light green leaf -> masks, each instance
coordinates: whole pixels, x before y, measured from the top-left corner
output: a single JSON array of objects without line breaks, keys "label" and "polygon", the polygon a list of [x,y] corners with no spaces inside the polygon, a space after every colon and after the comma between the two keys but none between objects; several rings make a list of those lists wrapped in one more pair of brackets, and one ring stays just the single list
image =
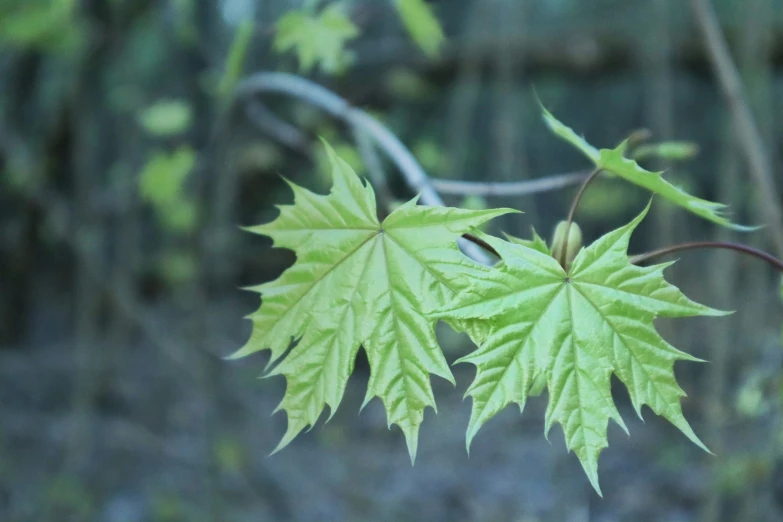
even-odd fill
[{"label": "light green leaf", "polygon": [[85,25],[79,16],[78,2],[74,0],[46,0],[42,1],[20,0],[6,0],[0,3],[0,43],[23,49],[29,48],[50,53],[62,53],[67,54],[78,50],[85,40]]},{"label": "light green leaf", "polygon": [[181,284],[191,281],[198,275],[198,265],[197,258],[194,253],[181,248],[177,248],[169,247],[163,252],[158,261],[158,269],[163,279],[170,284],[174,285]]},{"label": "light green leaf", "polygon": [[151,135],[161,137],[167,137],[177,135],[186,131],[190,128],[192,121],[192,112],[189,104],[181,100],[162,100],[145,109],[139,116],[139,122],[144,129]]},{"label": "light green leaf", "polygon": [[179,197],[166,204],[156,207],[156,211],[160,221],[164,228],[171,232],[178,233],[187,233],[194,232],[198,224],[198,208],[193,201],[184,197]]},{"label": "light green leaf", "polygon": [[157,206],[163,206],[171,204],[180,198],[182,188],[187,177],[195,165],[196,155],[192,148],[183,146],[171,153],[159,152],[154,154],[146,164],[139,178],[139,189],[143,199]]},{"label": "light green leaf", "polygon": [[632,156],[634,160],[641,160],[649,158],[659,158],[670,161],[683,161],[691,159],[697,155],[699,151],[698,145],[692,142],[674,141],[663,142],[641,145],[634,148]]},{"label": "light green leaf", "polygon": [[225,71],[219,83],[218,89],[221,97],[224,101],[230,99],[237,83],[243,72],[244,63],[254,30],[254,24],[252,19],[245,19],[238,27],[226,61]]},{"label": "light green leaf", "polygon": [[532,230],[533,239],[529,240],[520,238],[504,233],[504,235],[509,242],[527,247],[547,255],[552,255],[551,250],[544,239],[541,238],[533,228]]},{"label": "light green leaf", "polygon": [[594,163],[598,164],[600,155],[598,149],[589,144],[585,139],[578,135],[569,127],[565,125],[558,120],[542,105],[541,106],[544,121],[552,132],[575,147]]},{"label": "light green leaf", "polygon": [[705,219],[723,226],[737,230],[748,231],[756,230],[758,227],[750,227],[734,224],[723,215],[727,205],[698,198],[691,195],[669,183],[662,176],[663,172],[653,172],[645,170],[636,161],[626,158],[624,154],[628,143],[624,142],[615,149],[601,149],[598,167],[617,175],[630,182],[647,189],[661,196],[671,202]]},{"label": "light green leaf", "polygon": [[441,46],[445,39],[443,31],[439,22],[435,16],[430,5],[424,0],[396,0],[397,9],[404,24],[407,30],[413,39],[426,55],[431,58],[437,57]]},{"label": "light green leaf", "polygon": [[[342,398],[359,346],[364,346],[372,370],[365,403],[377,395],[386,407],[389,424],[398,424],[405,435],[411,458],[415,458],[419,429],[426,406],[436,407],[429,379],[432,373],[453,382],[453,378],[436,340],[433,321],[424,314],[447,304],[467,283],[467,277],[490,270],[466,258],[457,248],[456,239],[470,229],[509,211],[504,209],[476,211],[449,208],[416,206],[416,198],[398,207],[381,223],[377,218],[374,191],[357,177],[349,166],[327,146],[334,184],[328,196],[317,195],[290,182],[295,204],[280,207],[280,216],[273,222],[247,230],[272,237],[275,246],[295,250],[298,261],[276,280],[253,288],[262,295],[262,307],[252,315],[253,331],[249,342],[232,357],[241,357],[265,349],[271,350],[271,361],[281,361],[269,374],[286,376],[287,392],[278,409],[286,410],[289,428],[275,451],[283,448],[304,428],[314,425],[327,405],[333,415]],[[285,358],[281,358],[293,338],[300,341]]]},{"label": "light green leaf", "polygon": [[549,396],[545,422],[547,433],[554,422],[562,425],[568,448],[576,453],[591,483],[600,494],[598,479],[598,456],[607,445],[607,426],[610,418],[626,429],[612,399],[610,379],[613,373],[625,384],[638,415],[645,404],[679,428],[690,440],[706,450],[682,414],[680,399],[684,394],[674,378],[673,365],[676,360],[698,360],[668,344],[654,329],[653,320],[660,316],[673,317],[723,314],[688,299],[675,287],[664,280],[662,272],[670,263],[641,268],[628,262],[627,249],[631,233],[646,214],[647,210],[629,224],[602,237],[592,245],[580,251],[567,274],[552,256],[534,249],[483,236],[501,255],[503,261],[496,270],[481,276],[449,304],[430,316],[453,321],[484,321],[491,325],[491,332],[475,351],[459,361],[476,364],[478,374],[466,393],[473,398],[473,409],[467,433],[467,445],[484,423],[509,404],[516,403],[522,408],[538,375],[545,374]]},{"label": "light green leaf", "polygon": [[305,73],[318,63],[323,71],[329,73],[338,73],[349,63],[350,56],[345,49],[345,44],[358,36],[359,30],[345,14],[340,3],[327,6],[319,15],[313,15],[307,10],[290,11],[278,21],[274,47],[277,52],[284,52],[296,48],[301,68]]},{"label": "light green leaf", "polygon": [[756,230],[758,227],[749,227],[735,224],[725,217],[726,205],[701,199],[691,195],[664,180],[661,172],[653,172],[645,170],[633,160],[626,157],[627,140],[614,149],[596,149],[579,136],[571,129],[560,122],[546,109],[542,106],[542,110],[544,121],[554,133],[574,146],[595,164],[596,168],[616,175],[632,183],[658,194],[667,200],[703,218],[720,225],[737,230],[746,231]]}]

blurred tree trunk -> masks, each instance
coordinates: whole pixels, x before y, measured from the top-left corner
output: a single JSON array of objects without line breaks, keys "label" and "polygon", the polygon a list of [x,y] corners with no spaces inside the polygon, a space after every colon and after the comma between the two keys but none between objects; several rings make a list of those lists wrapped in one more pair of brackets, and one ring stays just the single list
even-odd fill
[{"label": "blurred tree trunk", "polygon": [[[734,329],[731,318],[715,322],[708,331],[707,343],[710,348],[706,395],[707,399],[704,431],[706,435],[705,442],[711,451],[719,455],[726,454],[724,441],[725,437],[726,423],[730,409],[731,399],[727,391],[728,369],[731,358],[731,351],[734,346],[732,333]],[[710,302],[715,308],[730,309],[737,300],[737,279],[739,263],[738,257],[735,252],[717,251],[709,254],[711,258],[709,280],[720,283],[709,285],[712,294]],[[739,172],[739,155],[734,143],[731,116],[727,113],[724,118],[726,132],[723,138],[723,152],[717,161],[718,201],[735,201],[741,186]],[[717,522],[722,519],[723,507],[723,495],[722,486],[718,478],[726,464],[710,455],[704,456],[711,476],[707,497],[702,507],[701,519],[705,522]],[[733,233],[723,228],[717,228],[715,235],[716,241],[731,241]]]},{"label": "blurred tree trunk", "polygon": [[[759,129],[764,148],[770,157],[771,165],[775,164],[775,147],[773,146],[775,121],[772,96],[772,72],[770,64],[770,43],[773,15],[772,0],[747,0],[744,5],[743,32],[739,47],[739,64],[747,90],[749,103]],[[747,292],[758,305],[759,309],[767,310],[771,307],[773,298],[777,298],[776,293],[768,291],[770,287],[775,288],[770,276],[771,270],[761,269],[751,260],[743,260],[748,267],[745,271]],[[749,220],[755,223],[764,223],[764,217],[761,203],[755,193],[751,192],[746,195],[744,203]],[[752,314],[751,319],[752,323],[746,326],[751,335],[764,332],[769,320],[767,314]],[[748,237],[747,242],[759,248],[766,248],[767,243],[759,233]],[[758,345],[763,339],[759,336],[753,336],[753,344]]]},{"label": "blurred tree trunk", "polygon": [[[747,87],[749,104],[758,125],[764,148],[768,154],[774,172],[777,162],[775,142],[776,120],[774,113],[772,51],[775,13],[774,0],[748,0],[743,7],[744,17],[739,50],[739,62],[744,82]],[[779,275],[764,267],[748,262],[743,271],[746,276],[745,291],[748,297],[745,301],[760,313],[751,313],[742,327],[748,332],[745,336],[753,349],[743,352],[743,367],[750,368],[746,375],[758,373],[758,363],[767,359],[765,353],[768,348],[767,332],[772,328],[779,328],[779,318],[770,324],[770,314],[763,312],[776,309],[778,293],[769,289],[776,289]],[[774,462],[779,456],[779,430],[781,413],[779,408],[780,378],[775,377],[776,383],[770,391],[772,412],[753,420],[766,434],[766,444],[762,443],[758,458]],[[744,520],[758,520],[773,504],[771,497],[771,466],[769,474],[747,484],[740,508],[740,516]],[[762,223],[764,219],[761,203],[756,194],[749,194],[746,203],[751,222]],[[762,237],[755,235],[747,241],[758,248],[765,248],[767,243]]]},{"label": "blurred tree trunk", "polygon": [[[191,255],[197,260],[196,276],[188,289],[191,318],[189,326],[191,357],[196,362],[199,379],[199,389],[204,406],[201,422],[203,431],[203,457],[206,467],[203,498],[210,520],[221,520],[224,512],[216,451],[223,426],[219,408],[221,361],[210,350],[210,339],[214,337],[210,326],[209,303],[210,289],[209,280],[212,268],[220,251],[212,247],[214,240],[210,232],[215,224],[209,211],[215,204],[213,193],[221,198],[232,197],[233,184],[229,178],[228,187],[222,177],[223,173],[217,169],[212,138],[217,114],[217,100],[208,94],[198,82],[190,82],[185,86],[194,112],[194,129],[191,142],[199,153],[196,171],[192,177],[195,182],[193,187],[196,204],[200,214],[198,231],[192,236],[190,246]],[[195,36],[191,45],[184,49],[184,78],[201,78],[208,72],[210,64],[201,47],[201,42],[213,42],[218,36],[216,22],[219,18],[218,5],[212,2],[197,2],[195,6]],[[226,219],[230,208],[225,201],[218,201],[217,208],[219,219]]]},{"label": "blurred tree trunk", "polygon": [[[655,141],[674,140],[674,84],[671,28],[672,24],[672,6],[670,0],[653,0],[649,5],[649,27],[641,41],[642,50],[640,63],[644,80],[645,96],[645,118]],[[683,234],[677,234],[675,220],[678,210],[672,205],[660,201],[653,207],[652,214],[655,232],[655,248],[676,243]],[[664,322],[657,326],[664,338],[678,338],[678,322]],[[651,164],[652,170],[660,171],[670,169],[671,163],[655,159]]]},{"label": "blurred tree trunk", "polygon": [[[496,76],[494,84],[495,92],[493,97],[494,107],[494,151],[493,158],[495,178],[500,181],[509,181],[525,179],[529,177],[524,137],[524,125],[522,107],[524,90],[521,86],[525,83],[522,76],[524,65],[514,54],[507,42],[526,31],[526,2],[510,2],[503,0],[497,0],[495,6],[495,22],[498,46],[494,66]],[[491,202],[496,206],[509,206],[513,208],[524,209],[527,213],[527,219],[535,221],[536,215],[533,198],[516,197],[503,201]],[[523,235],[519,226],[519,216],[509,215],[501,218],[502,228],[516,235]]]},{"label": "blurred tree trunk", "polygon": [[[457,78],[448,115],[447,136],[447,164],[444,170],[452,179],[463,179],[466,165],[470,159],[468,152],[472,149],[471,145],[474,127],[474,119],[482,86],[481,69],[481,58],[468,53],[463,57],[458,66]],[[493,3],[485,0],[474,0],[470,3],[468,21],[463,37],[469,45],[486,37],[491,32],[491,19]]]},{"label": "blurred tree trunk", "polygon": [[[99,334],[99,316],[101,305],[99,282],[104,275],[103,251],[104,243],[103,223],[93,205],[95,200],[93,194],[102,187],[100,148],[95,145],[103,142],[103,106],[102,71],[105,67],[106,43],[94,43],[83,58],[72,106],[72,176],[74,183],[73,210],[73,236],[77,258],[73,309],[75,314],[74,363],[72,406],[72,428],[66,459],[66,473],[75,474],[83,467],[92,443],[94,404],[98,381],[98,361],[100,357]],[[109,12],[89,1],[83,8],[97,26],[108,27]]]}]

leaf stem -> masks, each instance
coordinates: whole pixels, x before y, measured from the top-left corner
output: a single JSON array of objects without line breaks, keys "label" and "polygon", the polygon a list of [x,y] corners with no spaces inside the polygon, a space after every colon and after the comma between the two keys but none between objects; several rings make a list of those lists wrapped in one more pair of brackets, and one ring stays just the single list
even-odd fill
[{"label": "leaf stem", "polygon": [[743,244],[729,242],[711,241],[704,241],[700,242],[692,242],[679,244],[663,248],[646,253],[630,257],[631,264],[637,264],[645,262],[655,258],[681,251],[712,248],[717,249],[726,249],[735,251],[758,258],[766,262],[779,272],[783,273],[783,261],[766,252],[757,249]]},{"label": "leaf stem", "polygon": [[[595,168],[583,182],[574,198],[567,217],[564,238],[568,238],[575,213],[579,203],[587,187],[603,170],[599,168]],[[561,257],[558,261],[564,268],[566,264],[566,254],[567,249],[564,248],[562,252]]]}]

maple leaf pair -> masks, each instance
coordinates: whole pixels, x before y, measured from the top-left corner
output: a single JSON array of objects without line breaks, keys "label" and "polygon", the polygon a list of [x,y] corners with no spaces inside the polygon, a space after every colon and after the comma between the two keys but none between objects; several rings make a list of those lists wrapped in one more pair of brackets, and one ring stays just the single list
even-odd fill
[{"label": "maple leaf pair", "polygon": [[[626,429],[611,396],[610,378],[613,373],[626,385],[637,414],[645,404],[679,428],[691,441],[704,448],[684,417],[679,402],[684,393],[674,380],[673,365],[676,360],[698,360],[669,345],[653,328],[654,318],[723,314],[692,301],[664,280],[662,272],[670,263],[646,267],[632,266],[626,253],[630,236],[648,209],[627,225],[607,234],[579,252],[566,273],[543,240],[503,240],[477,232],[476,227],[513,209],[474,210],[418,206],[415,198],[397,208],[381,222],[377,218],[374,192],[325,144],[332,168],[333,186],[329,195],[317,195],[290,182],[295,204],[281,207],[279,218],[247,230],[272,237],[275,246],[295,250],[298,260],[276,280],[253,288],[264,296],[261,308],[250,316],[254,330],[248,343],[231,357],[237,358],[265,349],[271,349],[269,376],[284,375],[288,386],[279,408],[287,413],[288,427],[275,452],[287,445],[300,431],[314,425],[327,405],[333,416],[342,398],[360,346],[366,351],[371,369],[365,403],[378,396],[387,411],[388,424],[397,424],[404,433],[412,461],[416,455],[419,428],[427,406],[436,407],[430,380],[431,374],[455,382],[434,333],[438,319],[471,336],[478,349],[458,361],[476,365],[477,376],[466,392],[474,401],[466,438],[468,445],[483,424],[511,402],[523,407],[535,380],[544,378],[549,394],[545,429],[561,423],[568,449],[573,450],[598,493],[598,456],[607,445],[607,426],[610,418]],[[482,265],[461,254],[455,240],[467,232],[479,234],[502,258],[494,268]],[[284,358],[292,338],[299,340]]]}]

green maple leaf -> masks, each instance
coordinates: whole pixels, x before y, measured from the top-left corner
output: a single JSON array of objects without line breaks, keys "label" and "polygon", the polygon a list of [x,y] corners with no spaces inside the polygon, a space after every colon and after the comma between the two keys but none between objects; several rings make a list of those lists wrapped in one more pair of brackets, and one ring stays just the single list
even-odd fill
[{"label": "green maple leaf", "polygon": [[534,383],[543,373],[550,396],[545,421],[547,434],[553,423],[562,424],[568,448],[576,453],[591,483],[600,494],[597,471],[599,454],[607,445],[607,426],[610,418],[627,430],[614,404],[610,389],[610,378],[613,373],[626,385],[638,415],[645,404],[679,428],[692,441],[706,450],[683,416],[679,399],[685,395],[674,378],[673,365],[676,360],[699,360],[669,345],[654,329],[653,320],[659,316],[673,317],[724,314],[688,299],[674,286],[665,281],[662,272],[670,263],[641,267],[628,263],[627,250],[630,235],[646,214],[646,211],[626,226],[609,233],[578,253],[568,273],[535,241],[536,249],[483,235],[503,258],[497,269],[478,278],[450,304],[433,313],[432,317],[456,321],[483,321],[492,326],[477,340],[478,350],[457,361],[476,364],[478,374],[466,393],[473,398],[472,414],[467,433],[468,446],[480,427],[508,404],[517,403],[522,409]]},{"label": "green maple leaf", "polygon": [[587,141],[557,119],[541,105],[544,121],[552,132],[575,147],[594,163],[596,168],[618,176],[661,196],[665,199],[703,218],[720,225],[737,230],[746,231],[755,230],[759,227],[748,227],[732,223],[724,214],[727,208],[724,204],[713,202],[696,197],[669,183],[662,176],[663,172],[654,172],[644,169],[635,161],[624,156],[628,145],[627,140],[614,149],[598,149],[591,145]]},{"label": "green maple leaf", "polygon": [[345,44],[358,36],[359,30],[343,11],[341,4],[332,4],[327,7],[318,15],[314,15],[305,10],[290,11],[277,22],[277,32],[274,43],[275,50],[282,52],[295,48],[298,55],[301,69],[306,72],[319,62],[322,69],[328,73],[336,73],[341,71],[351,59],[345,49]]},{"label": "green maple leaf", "polygon": [[461,254],[455,242],[464,232],[511,210],[471,210],[417,206],[415,198],[394,210],[382,223],[377,219],[374,193],[327,144],[327,151],[332,168],[333,186],[329,195],[317,195],[290,182],[296,200],[293,205],[280,207],[280,216],[272,222],[248,230],[272,237],[276,246],[295,250],[298,261],[276,280],[254,288],[263,296],[261,308],[250,316],[254,328],[249,342],[232,357],[240,357],[264,349],[271,349],[271,362],[281,358],[293,338],[300,341],[268,375],[285,375],[288,387],[280,406],[288,415],[288,429],[275,451],[284,447],[302,430],[315,423],[327,405],[333,415],[341,400],[360,345],[367,351],[371,371],[365,403],[377,395],[386,407],[389,425],[398,424],[404,433],[412,460],[416,453],[418,432],[426,406],[436,406],[430,383],[430,373],[455,382],[434,334],[434,322],[426,314],[448,303],[467,283],[467,277],[490,271]]}]

